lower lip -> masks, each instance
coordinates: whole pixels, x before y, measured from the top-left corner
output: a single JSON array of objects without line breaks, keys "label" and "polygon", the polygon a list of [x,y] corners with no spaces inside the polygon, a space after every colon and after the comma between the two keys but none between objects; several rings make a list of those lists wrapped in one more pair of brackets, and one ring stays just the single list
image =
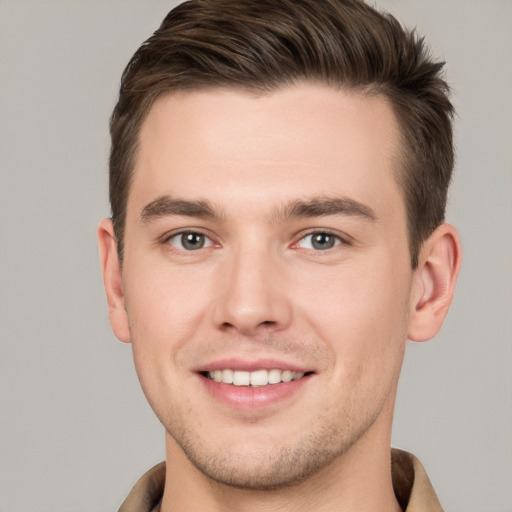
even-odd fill
[{"label": "lower lip", "polygon": [[239,386],[217,382],[202,375],[199,376],[208,392],[221,402],[235,409],[261,409],[269,406],[291,397],[300,390],[312,375],[307,375],[297,380],[264,386],[259,387]]}]

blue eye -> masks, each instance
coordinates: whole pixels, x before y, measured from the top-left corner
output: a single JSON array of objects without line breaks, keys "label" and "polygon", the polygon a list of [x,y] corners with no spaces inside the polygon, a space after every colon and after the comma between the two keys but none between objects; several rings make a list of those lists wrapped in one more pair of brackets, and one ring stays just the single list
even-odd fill
[{"label": "blue eye", "polygon": [[336,246],[341,244],[342,240],[340,237],[328,232],[316,232],[308,234],[299,241],[298,246],[302,248],[315,250],[318,251],[323,251],[331,249]]},{"label": "blue eye", "polygon": [[206,235],[198,232],[182,232],[168,238],[168,242],[171,246],[181,250],[188,251],[193,251],[205,248],[214,244]]}]

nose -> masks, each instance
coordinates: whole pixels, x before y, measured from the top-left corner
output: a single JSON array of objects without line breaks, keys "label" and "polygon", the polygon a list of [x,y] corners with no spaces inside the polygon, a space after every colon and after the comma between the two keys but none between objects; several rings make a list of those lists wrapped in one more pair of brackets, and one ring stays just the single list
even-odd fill
[{"label": "nose", "polygon": [[279,262],[277,257],[264,250],[252,250],[248,249],[231,255],[224,263],[217,276],[217,290],[214,314],[214,321],[219,329],[246,336],[252,336],[270,333],[286,329],[290,325],[292,314],[292,306],[290,292],[286,283],[286,271],[283,267],[283,262]]}]

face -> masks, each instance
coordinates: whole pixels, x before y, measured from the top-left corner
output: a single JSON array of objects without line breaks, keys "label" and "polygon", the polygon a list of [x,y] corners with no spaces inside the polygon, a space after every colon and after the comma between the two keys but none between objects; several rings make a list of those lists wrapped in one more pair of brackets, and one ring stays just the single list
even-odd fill
[{"label": "face", "polygon": [[397,166],[398,129],[387,100],[303,84],[257,97],[244,92],[221,90],[169,94],[156,101],[142,127],[135,173],[128,200],[122,285],[125,314],[112,323],[119,337],[132,342],[136,368],[147,398],[166,429],[169,451],[186,455],[195,467],[212,479],[240,487],[273,488],[302,480],[341,460],[348,450],[365,442],[388,442],[392,406],[410,318],[412,281],[404,202],[394,177]]}]

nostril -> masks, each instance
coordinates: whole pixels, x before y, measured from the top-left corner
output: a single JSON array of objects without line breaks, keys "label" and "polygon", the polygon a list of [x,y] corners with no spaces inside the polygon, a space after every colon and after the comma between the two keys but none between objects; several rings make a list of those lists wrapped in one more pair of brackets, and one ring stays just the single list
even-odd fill
[{"label": "nostril", "polygon": [[225,331],[233,330],[244,330],[244,331],[248,330],[256,332],[259,328],[264,327],[262,328],[269,327],[275,327],[277,324],[277,322],[270,320],[266,320],[268,321],[263,321],[258,323],[255,327],[245,326],[240,326],[238,327],[232,323],[229,322],[225,322],[221,324],[220,328]]}]

